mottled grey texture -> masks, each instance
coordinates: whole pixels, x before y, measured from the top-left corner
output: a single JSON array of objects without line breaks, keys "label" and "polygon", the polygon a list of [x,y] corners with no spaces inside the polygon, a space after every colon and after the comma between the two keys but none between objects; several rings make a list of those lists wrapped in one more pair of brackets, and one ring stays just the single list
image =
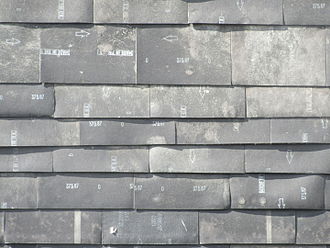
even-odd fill
[{"label": "mottled grey texture", "polygon": [[262,211],[226,211],[222,212],[203,212],[199,214],[200,238],[200,243],[203,244],[229,243],[242,244],[264,244],[268,243],[275,244],[291,244],[295,243],[295,218],[293,212],[289,211],[282,212]]},{"label": "mottled grey texture", "polygon": [[50,117],[53,115],[55,106],[54,97],[54,91],[53,87],[49,86],[39,85],[20,85],[0,85],[0,117]]},{"label": "mottled grey texture", "polygon": [[163,87],[150,87],[150,109],[151,117],[172,118],[236,118],[245,117],[245,88],[230,88],[208,87]]},{"label": "mottled grey texture", "polygon": [[177,143],[180,144],[239,144],[248,143],[246,144],[255,143],[269,143],[270,121],[268,120],[236,120],[220,121],[210,120],[208,121],[198,121],[200,122],[192,121],[183,121],[177,122]]},{"label": "mottled grey texture", "polygon": [[0,172],[48,172],[52,172],[52,153],[51,149],[47,148],[0,148]]},{"label": "mottled grey texture", "polygon": [[136,79],[136,53],[135,49],[136,45],[136,32],[134,28],[126,26],[91,26],[83,25],[68,27],[62,25],[45,28],[41,32],[41,78],[43,82],[56,83],[78,83],[82,84],[89,83],[135,83]]},{"label": "mottled grey texture", "polygon": [[295,27],[246,27],[232,32],[233,85],[289,85],[312,86],[325,86],[325,29],[319,28]]},{"label": "mottled grey texture", "polygon": [[325,209],[330,210],[330,176],[328,176],[326,177],[325,190]]},{"label": "mottled grey texture", "polygon": [[136,145],[159,144],[175,144],[175,125],[174,121],[152,120],[153,119],[139,120],[127,120],[123,119],[121,120],[100,120],[82,121],[80,122],[81,142],[82,145]]},{"label": "mottled grey texture", "polygon": [[271,130],[270,135],[271,135],[270,139],[272,143],[330,143],[330,128],[329,119],[271,119]]},{"label": "mottled grey texture", "polygon": [[255,175],[236,177],[232,177],[230,180],[231,202],[231,208],[234,209],[324,209],[324,188],[325,182],[324,177],[316,175],[303,176],[281,175],[275,175],[261,174],[259,175]]},{"label": "mottled grey texture", "polygon": [[279,25],[283,24],[282,7],[282,0],[236,0],[238,1],[230,0],[188,0],[189,14],[189,23],[203,23],[226,24],[260,24]]},{"label": "mottled grey texture", "polygon": [[330,3],[327,1],[303,0],[283,0],[284,17],[284,21],[286,25],[330,25]]},{"label": "mottled grey texture", "polygon": [[320,88],[279,88],[272,87],[268,88],[246,88],[247,106],[247,117],[256,118],[292,117],[290,118],[299,117],[330,117],[330,89],[326,88],[318,89]]},{"label": "mottled grey texture", "polygon": [[33,177],[26,176],[22,177],[5,177],[1,176],[0,179],[0,209],[36,209],[37,207],[38,194],[37,187],[37,179]]},{"label": "mottled grey texture", "polygon": [[39,78],[40,66],[39,56],[40,50],[40,30],[38,27],[29,25],[9,25],[1,24],[0,29],[0,83],[37,83],[41,80]]},{"label": "mottled grey texture", "polygon": [[231,68],[230,45],[230,33],[227,27],[213,26],[180,26],[176,27],[162,26],[154,26],[150,27],[138,28],[138,83],[157,84],[194,84],[201,85],[205,84],[212,85],[231,85]]},{"label": "mottled grey texture", "polygon": [[149,88],[143,87],[113,86],[58,86],[55,88],[56,96],[56,110],[54,116],[58,118],[101,118],[105,117],[110,118],[119,118],[123,117],[134,118],[145,118],[149,117]]},{"label": "mottled grey texture", "polygon": [[330,231],[329,226],[330,216],[330,212],[318,211],[302,211],[297,213],[297,244],[330,244]]},{"label": "mottled grey texture", "polygon": [[55,172],[144,172],[148,173],[148,149],[141,147],[111,147],[107,148],[87,147],[88,148],[58,149],[53,152],[53,168]]},{"label": "mottled grey texture", "polygon": [[246,146],[245,155],[245,167],[246,173],[283,173],[298,174],[296,173],[305,174],[330,174],[330,168],[329,164],[330,158],[330,146],[326,145],[308,145],[303,144],[299,145],[276,145],[254,146]]},{"label": "mottled grey texture", "polygon": [[166,210],[173,209],[184,209],[189,210],[193,209],[197,210],[208,209],[225,209],[230,207],[230,201],[229,182],[226,177],[221,176],[177,175],[145,175],[136,177],[135,181],[137,189],[135,192],[135,209],[162,209]]},{"label": "mottled grey texture", "polygon": [[150,150],[150,171],[153,173],[244,173],[244,148],[235,146],[231,147],[219,146],[214,147],[208,146],[205,147],[201,146],[171,146],[166,147],[152,147]]},{"label": "mottled grey texture", "polygon": [[102,242],[104,244],[155,244],[159,245],[172,244],[198,244],[198,212],[176,212],[152,211],[146,212],[124,211],[112,211],[110,212],[104,212],[103,215],[102,229],[103,233]]},{"label": "mottled grey texture", "polygon": [[0,22],[11,22],[34,23],[91,23],[93,20],[93,0],[70,0],[68,1],[62,0],[57,1],[53,0],[34,0],[30,1],[14,0],[0,0]]},{"label": "mottled grey texture", "polygon": [[[74,242],[86,244],[101,244],[101,212],[75,211],[23,211],[17,212],[6,212],[5,232],[5,243],[38,243],[42,244],[42,243],[73,244]],[[80,225],[75,225],[75,222],[80,223]]]},{"label": "mottled grey texture", "polygon": [[116,23],[120,24],[122,23],[153,24],[162,23],[185,24],[188,20],[188,4],[183,0],[161,0],[163,1],[155,0],[125,0],[121,1],[115,0],[94,0],[94,23]]},{"label": "mottled grey texture", "polygon": [[39,198],[38,207],[44,209],[102,209],[125,208],[133,208],[133,196],[134,192],[132,188],[134,183],[132,176],[123,176],[117,175],[115,176],[90,174],[86,175],[80,174],[62,175],[40,177],[38,178],[39,186]]}]

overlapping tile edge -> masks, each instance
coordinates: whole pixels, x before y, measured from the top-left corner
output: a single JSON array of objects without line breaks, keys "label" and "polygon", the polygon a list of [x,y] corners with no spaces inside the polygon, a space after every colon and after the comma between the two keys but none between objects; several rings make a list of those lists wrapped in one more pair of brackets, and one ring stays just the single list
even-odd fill
[{"label": "overlapping tile edge", "polygon": [[[0,24],[0,43],[0,210],[0,242],[5,247],[123,247],[250,247],[325,247],[330,244],[330,154],[329,113],[330,47],[330,3],[311,0],[198,1],[168,0],[163,1],[105,0],[36,0],[30,5],[18,0],[1,0],[0,5]],[[236,24],[234,26],[204,24]],[[33,12],[39,8],[50,11]]]}]

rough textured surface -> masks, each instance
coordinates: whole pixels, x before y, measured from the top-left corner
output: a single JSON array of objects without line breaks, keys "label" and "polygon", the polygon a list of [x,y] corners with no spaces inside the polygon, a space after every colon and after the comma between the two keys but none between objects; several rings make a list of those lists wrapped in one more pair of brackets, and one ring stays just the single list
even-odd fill
[{"label": "rough textured surface", "polygon": [[161,1],[157,0],[125,0],[121,1],[115,0],[94,0],[94,19],[95,23],[138,23],[147,24],[166,23],[181,24],[187,23],[188,13],[187,8],[188,4],[184,1],[178,0],[165,0]]},{"label": "rough textured surface", "polygon": [[230,34],[225,27],[212,26],[182,27],[156,27],[146,27],[138,29],[138,83],[157,84],[192,84],[231,85]]},{"label": "rough textured surface", "polygon": [[325,30],[320,28],[274,27],[249,27],[232,32],[233,82],[233,84],[240,85],[296,85],[325,86]]},{"label": "rough textured surface", "polygon": [[251,1],[239,0],[235,1],[231,0],[208,0],[204,1],[198,0],[188,1],[189,11],[189,23],[204,23],[227,24],[266,24],[279,25],[283,23],[282,12],[282,0],[255,0]]}]

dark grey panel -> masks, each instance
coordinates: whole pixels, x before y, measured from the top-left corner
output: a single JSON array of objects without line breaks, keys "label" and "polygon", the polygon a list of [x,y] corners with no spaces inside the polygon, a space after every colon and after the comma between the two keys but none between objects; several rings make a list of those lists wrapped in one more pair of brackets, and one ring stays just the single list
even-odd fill
[{"label": "dark grey panel", "polygon": [[55,86],[56,96],[56,110],[54,115],[55,117],[66,118],[70,117],[75,118],[77,117],[82,118],[101,118],[105,117],[110,118],[118,118],[123,117],[134,118],[138,117],[143,118],[149,117],[149,88],[141,87],[109,86]]},{"label": "dark grey panel", "polygon": [[32,209],[37,208],[37,179],[33,177],[0,177],[0,209]]},{"label": "dark grey panel", "polygon": [[133,208],[133,194],[134,182],[132,176],[114,176],[110,175],[106,176],[92,175],[58,175],[52,176],[39,177],[39,201],[38,208],[51,209],[57,208],[64,209],[77,209],[81,208],[85,209],[92,208],[96,209],[117,208]]},{"label": "dark grey panel", "polygon": [[295,217],[293,212],[287,211],[283,212],[259,211],[225,211],[223,212],[201,212],[199,215],[200,237],[200,244],[224,243],[251,244],[295,244]]},{"label": "dark grey panel", "polygon": [[52,153],[50,149],[32,148],[0,148],[0,172],[52,172]]},{"label": "dark grey panel", "polygon": [[317,174],[330,174],[330,146],[326,145],[304,145],[279,145],[257,146],[247,146],[245,152],[245,169],[247,173],[284,173]]},{"label": "dark grey panel", "polygon": [[330,128],[329,119],[271,119],[271,142],[274,143],[330,143]]},{"label": "dark grey panel", "polygon": [[135,83],[136,73],[136,66],[135,61],[136,53],[135,49],[136,45],[136,32],[134,28],[123,26],[80,26],[71,27],[63,26],[58,26],[47,28],[41,31],[41,78],[43,82],[60,83]]},{"label": "dark grey panel", "polygon": [[36,243],[77,244],[81,243],[86,244],[101,244],[101,212],[73,211],[17,211],[15,212],[6,212],[5,233],[5,243],[18,243],[16,244],[24,243]]},{"label": "dark grey panel", "polygon": [[144,23],[148,23],[152,24],[161,23],[185,24],[188,20],[187,3],[183,0],[165,0],[161,1],[157,0],[125,0],[121,1],[115,0],[94,0],[94,21],[97,23]]},{"label": "dark grey panel", "polygon": [[203,121],[195,122],[189,121],[183,122],[184,121],[177,122],[177,144],[226,144],[261,143],[269,143],[269,133],[270,129],[269,120],[247,120],[243,121],[239,120],[229,121]]},{"label": "dark grey panel", "polygon": [[5,227],[4,218],[4,212],[0,212],[0,242],[3,243],[4,243],[4,225]]},{"label": "dark grey panel", "polygon": [[320,88],[278,88],[273,87],[269,88],[246,88],[247,108],[247,116],[260,118],[271,117],[326,117],[330,116],[330,111],[328,107],[330,104],[330,89],[326,88],[318,89]]},{"label": "dark grey panel", "polygon": [[304,211],[300,212],[297,212],[297,244],[313,244],[317,245],[322,244],[330,244],[330,231],[329,227],[330,217],[330,212],[318,211]]},{"label": "dark grey panel", "polygon": [[278,25],[283,24],[282,7],[282,0],[256,0],[250,1],[240,0],[236,1],[230,0],[216,0],[198,1],[189,1],[189,23],[205,23],[228,24],[267,24]]},{"label": "dark grey panel", "polygon": [[28,85],[0,85],[0,117],[33,117],[52,116],[54,112],[54,91],[53,87],[46,87],[42,85],[26,86]]},{"label": "dark grey panel", "polygon": [[327,248],[326,246],[318,245],[313,246],[307,245],[230,245],[231,248]]},{"label": "dark grey panel", "polygon": [[172,173],[244,173],[244,147],[209,147],[187,146],[176,146],[174,147],[152,147],[150,151],[150,171],[155,173],[159,172]]},{"label": "dark grey panel", "polygon": [[330,29],[327,30],[326,43],[326,85],[329,86],[330,86]]},{"label": "dark grey panel", "polygon": [[198,212],[146,212],[124,211],[103,212],[103,221],[102,226],[103,234],[102,243],[105,244],[181,244],[198,244]]},{"label": "dark grey panel", "polygon": [[61,122],[53,120],[8,120],[2,119],[0,122],[0,130],[2,130],[0,133],[0,146],[52,146],[75,145],[79,145],[79,122]]},{"label": "dark grey panel", "polygon": [[152,117],[173,118],[179,117],[184,118],[229,118],[236,118],[245,117],[245,88],[230,88],[208,87],[161,87],[150,87],[150,109]]},{"label": "dark grey panel", "polygon": [[232,32],[232,48],[233,70],[233,84],[240,85],[280,85],[325,86],[325,29],[319,28],[295,27],[247,27],[236,31]]},{"label": "dark grey panel", "polygon": [[231,85],[231,68],[230,45],[230,33],[227,28],[219,26],[184,26],[186,27],[153,26],[153,27],[138,28],[138,83],[159,84],[196,84],[201,85],[205,84],[214,85]]},{"label": "dark grey panel", "polygon": [[225,209],[230,207],[230,201],[229,182],[228,178],[221,176],[216,176],[184,175],[145,175],[141,176],[137,176],[135,180],[137,188],[135,192],[135,208],[140,209],[218,209]]},{"label": "dark grey panel", "polygon": [[0,83],[38,83],[40,79],[39,78],[40,64],[39,60],[40,46],[40,31],[35,26],[17,25],[0,25]]},{"label": "dark grey panel", "polygon": [[149,161],[147,149],[142,147],[136,148],[128,147],[124,148],[115,148],[101,149],[97,148],[65,149],[61,149],[53,151],[53,167],[55,172],[147,172],[149,171],[148,166]]},{"label": "dark grey panel", "polygon": [[329,175],[326,179],[325,188],[325,208],[330,210],[330,177]]},{"label": "dark grey panel", "polygon": [[41,23],[49,23],[72,22],[93,22],[93,0],[77,0],[73,1],[57,0],[35,0],[31,1],[19,0],[1,0],[0,5],[0,22],[18,22]]},{"label": "dark grey panel", "polygon": [[238,177],[232,177],[230,180],[231,202],[231,208],[236,209],[240,208],[243,209],[324,209],[324,189],[325,181],[324,177],[316,175],[304,176],[280,175],[261,174],[259,175],[254,175]]},{"label": "dark grey panel", "polygon": [[330,25],[330,5],[328,1],[303,0],[284,0],[283,2],[284,16],[284,20],[286,25]]},{"label": "dark grey panel", "polygon": [[80,125],[81,145],[134,145],[157,144],[175,144],[175,124],[173,121],[151,120],[122,120],[118,121],[114,120],[101,120],[81,121]]}]

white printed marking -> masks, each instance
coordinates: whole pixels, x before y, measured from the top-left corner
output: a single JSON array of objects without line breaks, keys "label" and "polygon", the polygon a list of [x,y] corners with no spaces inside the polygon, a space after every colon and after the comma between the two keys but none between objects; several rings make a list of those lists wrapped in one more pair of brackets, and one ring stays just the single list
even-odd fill
[{"label": "white printed marking", "polygon": [[191,163],[194,163],[196,160],[196,154],[195,150],[191,149],[189,153],[189,158]]},{"label": "white printed marking", "polygon": [[235,132],[239,132],[240,130],[240,123],[238,122],[234,122],[233,125],[233,131]]},{"label": "white printed marking", "polygon": [[264,194],[266,193],[265,182],[265,175],[259,175],[258,180],[258,190],[259,194]]},{"label": "white printed marking", "polygon": [[44,100],[45,96],[44,94],[31,94],[31,99],[34,100]]},{"label": "white printed marking", "polygon": [[75,189],[79,189],[79,183],[66,183],[66,187],[65,185],[66,189],[74,190]]},{"label": "white printed marking", "polygon": [[129,4],[128,0],[123,0],[122,14],[123,16],[123,22],[129,22]]},{"label": "white printed marking", "polygon": [[11,139],[10,137],[11,142],[11,146],[17,146],[18,133],[17,130],[11,130]]},{"label": "white printed marking", "polygon": [[237,2],[236,3],[239,10],[242,11],[243,8],[245,3],[245,0],[237,0]]},{"label": "white printed marking", "polygon": [[294,152],[292,150],[288,150],[286,154],[286,158],[289,164],[290,165],[294,157]]},{"label": "white printed marking", "polygon": [[272,220],[271,211],[267,211],[266,220],[266,235],[267,243],[272,243]]},{"label": "white printed marking", "polygon": [[172,35],[168,35],[168,36],[161,38],[164,40],[169,42],[178,41],[179,40],[178,36]]},{"label": "white printed marking", "polygon": [[186,118],[187,116],[187,106],[183,105],[180,107],[180,117],[182,118]]},{"label": "white printed marking", "polygon": [[13,172],[18,172],[19,170],[19,160],[17,155],[13,155]]},{"label": "white printed marking", "polygon": [[64,56],[70,56],[71,54],[71,50],[69,49],[41,49],[40,52],[41,55],[46,55],[59,56],[57,57]]},{"label": "white printed marking", "polygon": [[20,43],[21,43],[21,41],[15,38],[10,38],[12,39],[6,39],[6,43],[12,46],[16,45]]},{"label": "white printed marking", "polygon": [[307,143],[309,139],[309,134],[307,133],[303,133],[302,136],[302,141],[305,143]]},{"label": "white printed marking", "polygon": [[87,118],[90,117],[90,104],[88,103],[84,103],[83,108],[83,117]]},{"label": "white printed marking", "polygon": [[181,223],[183,226],[186,232],[188,232],[187,228],[183,220],[181,218]]},{"label": "white printed marking", "polygon": [[328,129],[328,124],[329,120],[327,119],[321,119],[322,124],[322,128],[324,129]]},{"label": "white printed marking", "polygon": [[307,189],[305,187],[301,186],[300,188],[301,194],[301,200],[307,200]]},{"label": "white printed marking", "polygon": [[189,63],[190,58],[188,57],[180,57],[176,58],[176,63],[179,64],[185,64]]},{"label": "white printed marking", "polygon": [[324,9],[326,7],[326,3],[313,3],[312,6],[313,9]]},{"label": "white printed marking", "polygon": [[118,164],[118,161],[117,156],[111,156],[111,161],[110,163],[111,167],[111,171],[118,171],[118,166],[117,168]]},{"label": "white printed marking", "polygon": [[65,16],[65,0],[59,0],[58,5],[58,19],[60,20],[64,20]]},{"label": "white printed marking", "polygon": [[225,17],[223,16],[219,16],[218,21],[219,24],[224,24],[225,22]]},{"label": "white printed marking", "polygon": [[210,90],[206,87],[200,86],[199,93],[202,99],[203,97],[204,99],[205,94],[209,94],[210,92]]},{"label": "white printed marking", "polygon": [[306,92],[306,112],[311,113],[313,110],[313,94],[312,89],[307,89]]},{"label": "white printed marking", "polygon": [[280,209],[284,209],[286,205],[283,197],[280,197],[278,200],[278,208]]},{"label": "white printed marking", "polygon": [[111,234],[115,235],[117,233],[118,229],[115,227],[110,227],[109,232]]},{"label": "white printed marking", "polygon": [[74,243],[76,244],[80,244],[81,242],[81,211],[74,211]]},{"label": "white printed marking", "polygon": [[84,38],[89,36],[90,34],[90,33],[84,30],[80,30],[80,31],[75,32],[75,36],[78,37]]},{"label": "white printed marking", "polygon": [[92,127],[101,127],[102,125],[102,121],[89,121],[89,126]]},{"label": "white printed marking", "polygon": [[107,52],[102,51],[99,49],[97,49],[97,55],[100,56],[107,56],[124,57],[133,57],[134,55],[134,50],[119,50],[121,49],[107,51]]}]

